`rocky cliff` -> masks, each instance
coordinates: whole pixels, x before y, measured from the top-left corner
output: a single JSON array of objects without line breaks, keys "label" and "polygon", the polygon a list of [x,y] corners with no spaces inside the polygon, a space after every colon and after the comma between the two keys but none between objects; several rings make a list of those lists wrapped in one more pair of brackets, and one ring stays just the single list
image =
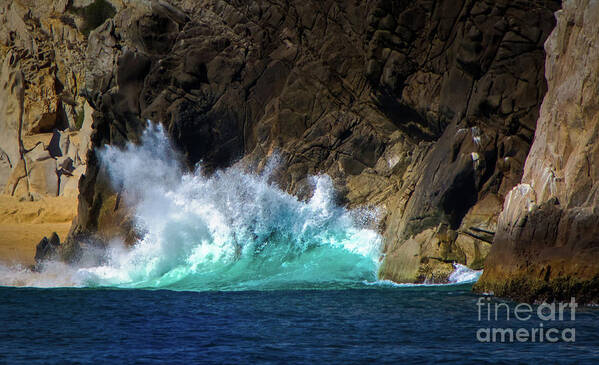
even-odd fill
[{"label": "rocky cliff", "polygon": [[[92,151],[86,156],[86,171],[79,184],[79,213],[70,242],[87,241],[103,242],[117,235],[133,243],[137,234],[128,222],[128,208],[121,203],[124,190],[110,185],[106,170],[94,151],[105,144],[122,145],[128,141],[138,141],[147,119],[163,123],[191,168],[201,160],[207,172],[236,163],[260,172],[270,158],[277,157],[279,166],[272,177],[280,186],[303,199],[312,192],[308,176],[323,173],[333,177],[341,205],[376,208],[385,243],[381,277],[403,282],[445,281],[455,261],[480,269],[493,241],[503,201],[510,190],[521,181],[524,163],[534,136],[540,106],[546,91],[544,42],[556,23],[553,14],[559,7],[559,1],[320,1],[256,1],[251,4],[232,0],[112,1],[59,1],[51,9],[30,11],[19,18],[34,20],[31,28],[43,30],[44,19],[53,19],[64,31],[41,34],[76,34],[75,49],[82,55],[67,63],[75,76],[77,90],[71,90],[75,111],[84,104],[93,118]],[[61,86],[69,82],[58,76]]]},{"label": "rocky cliff", "polygon": [[568,0],[557,14],[557,25],[545,45],[547,55],[546,74],[549,88],[542,105],[534,142],[526,162],[522,182],[507,195],[499,221],[499,226],[495,241],[485,265],[485,273],[476,288],[480,291],[492,291],[498,295],[516,297],[524,300],[539,299],[568,299],[573,296],[579,301],[599,302],[599,194],[599,143],[599,88],[599,2],[586,0]]},{"label": "rocky cliff", "polygon": [[[311,193],[308,176],[326,172],[336,182],[340,202],[352,207],[379,207],[380,229],[386,237],[385,260],[380,276],[398,281],[445,281],[454,261],[480,268],[492,241],[504,196],[520,179],[522,169],[534,132],[538,109],[545,92],[543,43],[552,28],[557,2],[405,2],[255,2],[250,6],[227,1],[171,2],[154,1],[150,3],[130,3],[90,34],[87,51],[87,95],[94,109],[95,146],[136,141],[147,119],[164,123],[191,167],[200,160],[209,170],[238,162],[258,172],[272,155],[278,156],[281,168],[274,177],[282,187],[303,198]],[[116,234],[133,239],[125,207],[118,204],[121,192],[110,186],[101,163],[93,159],[82,182],[77,235],[107,238]]]}]

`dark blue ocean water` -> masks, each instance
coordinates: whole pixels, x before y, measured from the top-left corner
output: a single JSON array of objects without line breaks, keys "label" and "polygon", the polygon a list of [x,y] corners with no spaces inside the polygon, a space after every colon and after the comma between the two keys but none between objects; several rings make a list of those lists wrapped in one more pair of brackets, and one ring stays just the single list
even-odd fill
[{"label": "dark blue ocean water", "polygon": [[[489,322],[478,321],[477,295],[471,293],[469,285],[455,286],[357,289],[333,291],[180,292],[170,291],[94,289],[50,289],[0,288],[0,362],[13,363],[221,363],[239,364],[256,363],[437,363],[441,362],[460,363],[496,362],[501,363],[591,363],[599,361],[599,309],[579,308],[575,321],[545,322],[545,327],[575,327],[576,343],[479,343],[476,338],[476,329],[489,326]],[[496,327],[536,327],[540,321],[533,319],[527,322],[500,321],[490,324]]]}]

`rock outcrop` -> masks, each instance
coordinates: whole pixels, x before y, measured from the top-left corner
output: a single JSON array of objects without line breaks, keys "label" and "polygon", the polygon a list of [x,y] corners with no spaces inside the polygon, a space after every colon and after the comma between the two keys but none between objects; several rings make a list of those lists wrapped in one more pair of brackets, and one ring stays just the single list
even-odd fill
[{"label": "rock outcrop", "polygon": [[[201,160],[208,172],[237,162],[259,172],[274,154],[282,166],[273,176],[280,186],[303,198],[311,193],[308,176],[325,172],[335,180],[340,202],[351,207],[366,206],[380,208],[380,228],[386,238],[385,261],[380,276],[402,282],[445,281],[455,261],[479,269],[491,245],[504,195],[521,179],[521,171],[533,137],[539,106],[545,92],[543,43],[554,25],[553,13],[559,6],[559,1],[521,2],[449,1],[431,2],[259,1],[246,5],[231,1],[176,1],[128,2],[89,35],[86,62],[86,94],[95,111],[93,146],[137,141],[147,118],[164,124],[191,167]],[[107,239],[117,234],[135,240],[118,187],[110,186],[105,167],[93,155],[80,185],[81,199],[76,235]]]},{"label": "rock outcrop", "polygon": [[38,266],[43,264],[46,261],[54,260],[59,257],[58,252],[60,248],[60,239],[58,235],[54,231],[49,240],[46,236],[40,241],[36,247],[35,261]]},{"label": "rock outcrop", "polygon": [[599,184],[599,88],[599,2],[586,0],[569,0],[563,2],[563,9],[557,13],[557,25],[545,45],[547,55],[546,72],[549,87],[541,109],[533,146],[527,159],[521,183],[508,194],[503,207],[494,244],[485,264],[485,272],[475,288],[480,291],[491,291],[498,295],[527,300],[535,299],[564,300],[574,297],[580,302],[599,302]]}]

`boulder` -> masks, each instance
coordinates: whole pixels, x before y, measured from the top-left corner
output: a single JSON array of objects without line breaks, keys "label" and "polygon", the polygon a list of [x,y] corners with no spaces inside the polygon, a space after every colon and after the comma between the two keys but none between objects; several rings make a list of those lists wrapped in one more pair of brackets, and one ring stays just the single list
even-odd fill
[{"label": "boulder", "polygon": [[28,170],[29,192],[32,193],[37,193],[42,195],[57,196],[59,191],[59,187],[56,162],[53,158],[35,161],[29,160],[27,166]]},{"label": "boulder", "polygon": [[38,243],[36,247],[35,260],[37,266],[43,265],[43,262],[48,261],[56,260],[59,254],[60,240],[55,231],[48,240],[46,236]]}]

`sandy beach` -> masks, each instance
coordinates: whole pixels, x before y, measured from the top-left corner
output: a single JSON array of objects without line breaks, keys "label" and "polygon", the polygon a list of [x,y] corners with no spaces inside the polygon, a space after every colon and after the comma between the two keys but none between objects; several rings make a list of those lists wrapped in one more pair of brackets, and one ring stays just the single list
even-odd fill
[{"label": "sandy beach", "polygon": [[56,231],[62,241],[66,236],[71,226],[72,221],[76,214],[77,200],[72,198],[58,197],[46,198],[33,202],[21,202],[16,198],[8,196],[0,196],[0,262],[7,264],[13,264],[30,265],[34,263],[35,248],[38,242],[45,236],[49,236]]}]

